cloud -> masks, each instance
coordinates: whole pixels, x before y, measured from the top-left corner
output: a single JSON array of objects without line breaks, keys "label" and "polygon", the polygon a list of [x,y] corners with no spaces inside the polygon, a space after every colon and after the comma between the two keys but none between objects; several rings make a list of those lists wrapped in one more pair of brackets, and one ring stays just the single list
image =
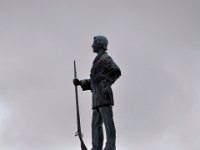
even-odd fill
[{"label": "cloud", "polygon": [[[114,3],[110,1],[86,1],[82,2],[74,1],[48,1],[42,0],[29,2],[23,1],[1,1],[0,10],[1,23],[0,38],[1,42],[0,47],[0,126],[0,146],[1,150],[46,149],[50,150],[59,149],[80,149],[78,138],[73,137],[76,130],[76,120],[74,88],[72,84],[73,72],[73,59],[77,62],[78,78],[88,78],[94,55],[91,49],[92,40],[93,36],[100,34],[106,35],[109,40],[109,47],[108,52],[120,67],[122,71],[122,76],[113,86],[115,102],[114,114],[117,131],[117,149],[134,150],[161,150],[197,150],[200,146],[198,142],[200,138],[199,101],[200,74],[199,43],[199,2],[195,1],[186,2],[178,1],[131,1],[119,1]],[[82,130],[84,134],[84,140],[88,146],[91,142],[91,92],[83,92],[79,89]]]}]

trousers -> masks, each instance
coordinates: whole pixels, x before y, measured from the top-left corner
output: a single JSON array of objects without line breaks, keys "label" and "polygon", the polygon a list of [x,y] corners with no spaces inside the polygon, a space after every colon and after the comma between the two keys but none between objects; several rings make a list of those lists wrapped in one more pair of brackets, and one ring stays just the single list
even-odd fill
[{"label": "trousers", "polygon": [[112,106],[110,105],[107,105],[103,106],[97,107],[93,109],[92,120],[92,146],[93,146],[92,150],[102,150],[104,138],[102,125],[104,124],[106,133],[106,139],[107,137],[106,144],[104,150],[115,150],[116,148],[115,144],[116,142],[116,131],[113,118],[113,113]]}]

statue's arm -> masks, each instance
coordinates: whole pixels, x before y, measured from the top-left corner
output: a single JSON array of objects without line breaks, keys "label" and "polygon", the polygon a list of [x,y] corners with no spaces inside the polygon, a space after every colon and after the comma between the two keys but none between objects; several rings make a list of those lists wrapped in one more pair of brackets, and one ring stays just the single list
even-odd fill
[{"label": "statue's arm", "polygon": [[87,90],[91,90],[90,81],[90,79],[83,79],[85,80],[80,80],[80,85],[83,91]]},{"label": "statue's arm", "polygon": [[105,66],[106,81],[108,84],[112,85],[121,75],[121,71],[117,64],[113,61],[111,57],[109,57],[107,63],[106,68]]}]

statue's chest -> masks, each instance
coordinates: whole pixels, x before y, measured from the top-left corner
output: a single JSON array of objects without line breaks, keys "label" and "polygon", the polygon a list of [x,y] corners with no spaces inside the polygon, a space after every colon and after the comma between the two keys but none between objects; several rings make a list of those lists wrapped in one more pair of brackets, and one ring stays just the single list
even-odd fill
[{"label": "statue's chest", "polygon": [[91,69],[91,73],[92,75],[99,74],[101,73],[104,68],[107,64],[105,59],[101,59],[99,60],[95,63],[93,65]]}]

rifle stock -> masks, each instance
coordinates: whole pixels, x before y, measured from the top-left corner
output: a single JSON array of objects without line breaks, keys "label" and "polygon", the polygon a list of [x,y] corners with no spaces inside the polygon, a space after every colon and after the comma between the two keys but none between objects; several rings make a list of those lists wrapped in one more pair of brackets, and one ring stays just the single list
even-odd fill
[{"label": "rifle stock", "polygon": [[[80,119],[79,107],[78,98],[78,89],[76,85],[75,88],[75,92],[76,100],[76,104],[77,118],[77,131],[75,135],[75,136],[79,136],[79,137],[81,144],[81,150],[87,150],[87,148],[82,138],[81,126]],[[74,79],[77,79],[76,64],[74,59]]]}]

